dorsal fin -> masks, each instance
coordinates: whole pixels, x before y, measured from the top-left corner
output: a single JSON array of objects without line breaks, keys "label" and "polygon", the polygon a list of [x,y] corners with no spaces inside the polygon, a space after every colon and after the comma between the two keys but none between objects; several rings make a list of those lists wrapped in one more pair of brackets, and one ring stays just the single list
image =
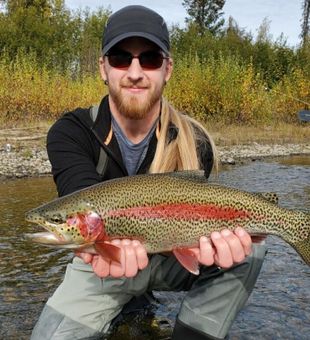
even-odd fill
[{"label": "dorsal fin", "polygon": [[264,193],[256,193],[256,195],[257,195],[272,203],[277,204],[278,204],[279,199],[277,194],[272,192],[268,192]]},{"label": "dorsal fin", "polygon": [[207,182],[207,178],[205,176],[205,172],[202,170],[182,170],[184,171],[179,171],[168,173],[167,173],[169,176],[181,178],[199,182]]}]

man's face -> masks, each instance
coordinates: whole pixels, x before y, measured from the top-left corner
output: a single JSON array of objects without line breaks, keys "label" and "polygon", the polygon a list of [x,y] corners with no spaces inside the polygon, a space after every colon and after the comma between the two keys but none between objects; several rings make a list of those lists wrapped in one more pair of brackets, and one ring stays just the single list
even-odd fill
[{"label": "man's face", "polygon": [[[148,69],[141,66],[138,58],[133,58],[131,64],[127,67],[120,68],[111,66],[107,57],[104,57],[100,59],[100,70],[102,78],[108,81],[110,100],[120,114],[129,119],[143,119],[160,101],[165,83],[170,78],[172,70],[172,59],[164,59],[162,64],[159,68],[153,69]],[[155,51],[159,51],[158,46],[143,38],[129,38],[120,42],[109,52],[122,51],[128,52],[135,56],[137,56],[144,52]]]}]

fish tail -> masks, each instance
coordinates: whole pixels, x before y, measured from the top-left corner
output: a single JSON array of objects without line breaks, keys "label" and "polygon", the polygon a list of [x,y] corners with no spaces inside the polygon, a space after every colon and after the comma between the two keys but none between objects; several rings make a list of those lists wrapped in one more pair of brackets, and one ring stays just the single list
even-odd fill
[{"label": "fish tail", "polygon": [[302,226],[300,230],[300,236],[302,236],[302,238],[292,244],[292,245],[306,263],[306,264],[310,266],[310,216],[309,214],[305,214],[305,218],[303,222],[302,221]]}]

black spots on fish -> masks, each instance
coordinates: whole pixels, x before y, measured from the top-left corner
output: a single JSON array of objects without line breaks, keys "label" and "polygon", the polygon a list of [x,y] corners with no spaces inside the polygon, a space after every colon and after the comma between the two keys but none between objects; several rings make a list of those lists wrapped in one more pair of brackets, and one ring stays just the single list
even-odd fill
[{"label": "black spots on fish", "polygon": [[60,227],[60,233],[66,235],[70,235],[70,237],[74,240],[76,240],[79,236],[79,234],[76,228],[72,227],[68,227],[66,226],[64,227]]},{"label": "black spots on fish", "polygon": [[40,224],[39,223],[45,220],[44,219],[42,216],[41,216],[37,214],[30,214],[26,215],[26,220],[28,220],[32,222]]},{"label": "black spots on fish", "polygon": [[79,231],[77,229],[73,228],[72,232],[72,236],[74,240],[78,239],[80,235]]},{"label": "black spots on fish", "polygon": [[[310,215],[306,213],[300,212],[299,211],[298,219],[296,223],[298,224],[298,235],[300,239],[306,239],[310,240]],[[310,247],[310,244],[309,245]],[[309,250],[310,252],[310,249]]]},{"label": "black spots on fish", "polygon": [[60,230],[62,233],[66,232],[71,234],[72,235],[77,235],[78,237],[78,233],[79,234],[77,229],[73,226],[72,227],[68,226],[62,226],[61,228],[60,226]]}]

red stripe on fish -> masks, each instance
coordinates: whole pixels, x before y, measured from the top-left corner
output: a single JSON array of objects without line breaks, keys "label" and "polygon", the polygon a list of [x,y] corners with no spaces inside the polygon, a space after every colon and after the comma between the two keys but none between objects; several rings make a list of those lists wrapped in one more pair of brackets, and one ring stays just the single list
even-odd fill
[{"label": "red stripe on fish", "polygon": [[167,219],[190,220],[207,220],[211,219],[226,220],[231,220],[248,218],[251,214],[249,212],[225,206],[219,206],[212,204],[205,205],[199,204],[178,203],[176,204],[164,204],[152,206],[145,206],[126,208],[110,211],[108,215],[110,217],[123,217],[130,218],[151,219],[149,218],[158,219]]}]

